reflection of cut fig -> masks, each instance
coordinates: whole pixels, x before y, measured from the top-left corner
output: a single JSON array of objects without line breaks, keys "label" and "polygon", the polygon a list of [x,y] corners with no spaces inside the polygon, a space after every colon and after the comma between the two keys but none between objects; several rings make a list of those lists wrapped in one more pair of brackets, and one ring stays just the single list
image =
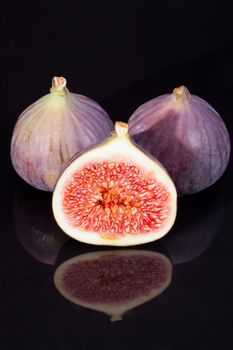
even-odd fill
[{"label": "reflection of cut fig", "polygon": [[17,192],[14,199],[14,209],[13,207],[14,223],[15,229],[18,239],[28,253],[41,262],[54,265],[56,260],[57,255],[64,244],[68,239],[68,238],[57,225],[53,217],[51,206],[51,194],[37,191],[30,188],[23,188],[23,190]]},{"label": "reflection of cut fig", "polygon": [[131,142],[128,133],[128,125],[118,121],[115,126],[115,133],[103,143],[83,153],[73,160],[60,177],[54,191],[53,198],[53,210],[56,221],[67,234],[80,241],[93,244],[123,246],[140,244],[153,241],[162,237],[172,228],[176,215],[176,190],[172,181],[164,168],[156,160],[149,157]]},{"label": "reflection of cut fig", "polygon": [[111,321],[120,320],[125,312],[142,304],[154,298],[163,292],[170,284],[172,272],[172,266],[170,260],[162,254],[148,251],[132,250],[124,251],[105,251],[83,254],[68,260],[59,266],[56,271],[54,277],[54,283],[59,292],[67,299],[74,303],[91,309],[100,311],[111,316]]},{"label": "reflection of cut fig", "polygon": [[212,192],[199,194],[191,197],[184,197],[179,199],[179,209],[176,224],[172,234],[165,237],[162,243],[166,248],[172,260],[173,264],[181,264],[192,260],[198,257],[206,250],[220,230],[224,215],[224,207],[218,193],[213,193]]}]

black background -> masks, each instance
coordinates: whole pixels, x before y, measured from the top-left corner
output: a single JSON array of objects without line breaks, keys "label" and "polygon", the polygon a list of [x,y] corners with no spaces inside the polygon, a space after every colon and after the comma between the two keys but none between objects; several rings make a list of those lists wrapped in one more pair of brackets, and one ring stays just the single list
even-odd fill
[{"label": "black background", "polygon": [[[199,194],[179,200],[178,223],[173,231],[175,235],[179,235],[179,223],[185,215],[185,227],[193,226],[198,235],[218,234],[202,255],[189,262],[173,266],[173,283],[160,297],[138,308],[127,313],[123,321],[110,324],[108,316],[73,305],[61,297],[54,288],[52,279],[55,267],[41,263],[28,254],[17,238],[16,229],[19,224],[13,214],[13,202],[19,192],[29,198],[39,198],[40,194],[22,182],[12,168],[9,154],[12,131],[19,114],[34,101],[48,92],[54,75],[67,77],[69,91],[86,95],[98,101],[114,120],[127,121],[133,111],[142,103],[161,94],[168,93],[181,84],[186,85],[191,92],[207,100],[221,115],[232,139],[233,127],[233,40],[231,1],[170,0],[144,1],[135,0],[52,1],[8,2],[1,5],[0,55],[1,59],[1,171],[2,184],[1,195],[1,236],[0,271],[1,315],[0,341],[2,350],[19,348],[32,349],[88,349],[101,348],[140,349],[144,348],[164,350],[179,349],[232,349],[233,308],[232,295],[233,290],[232,185],[232,160],[218,183]],[[59,255],[60,262],[71,256],[100,249],[73,242],[72,249],[66,245]],[[138,249],[155,250],[164,249],[161,242],[143,246]],[[202,228],[198,223],[205,222],[206,215],[211,217]],[[197,245],[195,241],[189,245],[190,252]],[[211,216],[207,209],[216,203]],[[219,214],[221,225],[212,219]]]}]

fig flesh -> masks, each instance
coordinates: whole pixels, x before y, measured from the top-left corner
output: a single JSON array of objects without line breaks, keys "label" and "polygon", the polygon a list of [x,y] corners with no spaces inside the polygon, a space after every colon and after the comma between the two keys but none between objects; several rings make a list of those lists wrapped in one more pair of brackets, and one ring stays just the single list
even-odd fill
[{"label": "fig flesh", "polygon": [[148,156],[135,145],[131,141],[128,135],[128,125],[118,121],[115,125],[115,133],[103,143],[80,155],[67,167],[58,180],[53,195],[53,212],[58,225],[70,236],[80,241],[92,244],[124,246],[140,244],[156,240],[162,237],[171,229],[176,217],[176,189],[171,179],[164,168],[153,158]]},{"label": "fig flesh", "polygon": [[199,97],[191,94],[184,86],[174,89],[172,94],[163,95],[147,102],[140,106],[132,115],[129,120],[129,132],[134,141],[145,150],[157,158],[162,163],[169,173],[174,181],[179,195],[183,195],[198,192],[208,187],[217,181],[226,169],[230,155],[230,139],[225,124],[217,112],[205,101]]},{"label": "fig flesh", "polygon": [[109,134],[113,127],[113,124],[105,111],[93,100],[85,96],[69,92],[66,86],[66,80],[61,77],[53,77],[51,92],[38,100],[25,110],[20,116],[15,126],[12,137],[11,144],[11,157],[12,163],[16,171],[24,180],[35,188],[47,191],[52,191],[54,187],[59,175],[73,155],[83,150],[88,147],[104,140]]},{"label": "fig flesh", "polygon": [[155,252],[135,250],[127,250],[123,251],[108,251],[89,253],[80,255],[66,261],[56,269],[54,277],[54,283],[57,289],[63,297],[78,305],[105,313],[111,316],[111,321],[121,320],[124,313],[156,297],[164,291],[169,285],[171,281],[172,271],[172,265],[169,259],[162,254]]}]

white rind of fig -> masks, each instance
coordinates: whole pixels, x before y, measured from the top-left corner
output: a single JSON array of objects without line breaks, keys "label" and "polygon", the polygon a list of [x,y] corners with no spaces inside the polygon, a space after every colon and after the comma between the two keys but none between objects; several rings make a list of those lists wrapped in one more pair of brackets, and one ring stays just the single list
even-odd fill
[{"label": "white rind of fig", "polygon": [[[166,235],[173,225],[176,217],[177,197],[175,186],[167,172],[156,159],[148,156],[137,146],[130,139],[128,133],[128,125],[118,121],[115,126],[115,133],[103,143],[92,149],[78,156],[64,171],[58,181],[54,190],[52,204],[54,216],[58,224],[62,229],[66,233],[73,238],[82,242],[98,245],[125,246],[142,244],[156,240]],[[148,185],[143,191],[133,192],[132,184],[129,178],[125,178],[122,173],[123,180],[116,180],[110,190],[111,181],[107,178],[100,182],[100,187],[104,187],[105,191],[113,191],[120,186],[122,191],[130,194],[132,203],[127,204],[126,209],[131,211],[129,217],[130,232],[128,227],[123,228],[123,232],[118,236],[116,231],[111,236],[111,228],[114,232],[114,219],[117,226],[119,217],[122,218],[120,210],[124,212],[125,207],[117,203],[116,207],[108,209],[103,199],[99,193],[94,193],[88,194],[95,188],[97,180],[101,181],[101,177],[98,179],[84,186],[85,196],[81,193],[77,196],[65,198],[67,185],[74,193],[81,190],[82,186],[77,184],[73,185],[72,180],[76,174],[80,174],[82,170],[92,166],[93,162],[101,165],[105,163],[117,164],[122,163],[124,171],[124,166],[132,166],[139,170],[141,177],[136,178],[140,186],[140,181],[152,181],[152,185]],[[101,231],[101,227],[97,231],[90,229],[82,228],[86,225],[74,225],[77,210],[79,210],[79,220],[81,220],[85,210],[89,218],[102,220],[102,226],[109,225],[109,232]],[[104,214],[102,209],[99,215],[91,214],[91,210],[95,210],[94,205],[98,205],[97,202],[90,208],[93,202],[89,199],[89,206],[85,202],[89,196],[94,196],[105,204]],[[152,211],[156,218],[157,212],[160,214],[158,221],[148,219],[149,214],[145,211]],[[71,206],[75,207],[68,217],[64,210],[64,197],[65,201],[66,209]],[[158,193],[158,198],[154,194],[155,189],[163,196],[167,195],[167,200],[162,203]],[[149,227],[153,221],[152,229],[146,227],[141,224],[146,216]],[[130,230],[135,221],[142,229]],[[135,210],[134,202],[142,203],[143,207],[139,204]],[[84,207],[83,212],[79,207],[81,202]],[[117,193],[115,193],[109,200],[114,200]],[[125,202],[124,194],[119,200]],[[105,215],[105,220],[103,225],[102,214]],[[117,213],[114,217],[113,210],[113,208]],[[150,186],[156,188],[149,191]],[[124,225],[127,219],[122,220]],[[161,187],[161,192],[157,189]],[[155,229],[153,225],[157,225]]]},{"label": "white rind of fig", "polygon": [[[57,268],[54,275],[54,282],[55,286],[61,295],[66,299],[80,306],[105,313],[111,317],[110,320],[115,321],[122,320],[123,316],[126,312],[135,308],[155,298],[165,291],[171,283],[172,277],[172,263],[166,256],[160,253],[141,250],[119,250],[115,251],[102,251],[83,254],[70,259],[66,261]],[[149,292],[136,297],[131,300],[127,300],[122,302],[119,301],[114,303],[99,302],[86,302],[81,299],[74,296],[64,289],[63,277],[68,267],[79,262],[92,261],[97,261],[101,259],[108,258],[108,256],[123,257],[137,256],[154,258],[159,260],[163,265],[163,273],[164,275],[158,286],[151,288]],[[132,271],[135,266],[132,266]]]},{"label": "white rind of fig", "polygon": [[70,92],[66,86],[66,79],[62,77],[54,77],[52,83],[52,87],[49,94],[42,97],[22,112],[18,119],[13,132],[11,143],[11,160],[14,168],[20,177],[35,188],[46,191],[53,191],[55,185],[60,174],[64,169],[74,154],[82,151],[86,148],[102,141],[107,137],[113,128],[113,123],[107,114],[98,103],[88,97]]}]

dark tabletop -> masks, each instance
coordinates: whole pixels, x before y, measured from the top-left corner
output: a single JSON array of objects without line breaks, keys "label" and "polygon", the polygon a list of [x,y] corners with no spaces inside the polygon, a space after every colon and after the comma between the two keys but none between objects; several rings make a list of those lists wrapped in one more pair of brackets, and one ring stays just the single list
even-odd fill
[{"label": "dark tabletop", "polygon": [[169,286],[157,297],[125,313],[122,321],[111,322],[109,315],[74,304],[62,297],[54,286],[53,277],[58,266],[68,259],[85,253],[110,250],[116,253],[117,248],[86,245],[67,238],[55,223],[51,208],[51,194],[39,191],[24,183],[15,172],[10,162],[10,142],[13,128],[20,113],[35,100],[47,93],[54,74],[67,77],[69,90],[94,98],[108,112],[112,119],[127,121],[132,112],[142,103],[161,94],[170,93],[174,87],[184,84],[193,93],[207,100],[221,115],[232,139],[233,135],[233,43],[231,10],[228,1],[140,1],[122,0],[65,2],[51,1],[5,3],[0,15],[2,28],[0,33],[1,83],[1,220],[0,293],[2,305],[0,311],[0,350],[23,349],[39,350],[62,349],[156,349],[160,350],[181,349],[233,349],[233,307],[233,188],[232,184],[233,168],[231,159],[225,173],[216,184],[200,193],[178,199],[178,213],[176,223],[167,236],[156,242],[126,249],[131,250],[159,252],[169,258],[172,264],[172,280]]}]

